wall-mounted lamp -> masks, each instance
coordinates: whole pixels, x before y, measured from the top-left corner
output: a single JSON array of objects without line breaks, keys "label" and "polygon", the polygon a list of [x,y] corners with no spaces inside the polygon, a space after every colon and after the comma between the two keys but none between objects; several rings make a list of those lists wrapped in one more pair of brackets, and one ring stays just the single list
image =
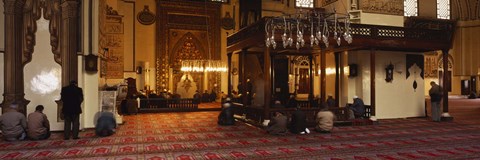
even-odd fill
[{"label": "wall-mounted lamp", "polygon": [[349,64],[348,67],[349,65],[348,69],[349,67],[349,77],[356,77],[358,73],[357,74],[358,65],[356,64]]},{"label": "wall-mounted lamp", "polygon": [[394,68],[393,64],[390,63],[385,69],[386,71],[386,82],[392,82],[393,80],[393,74]]},{"label": "wall-mounted lamp", "polygon": [[137,74],[142,74],[143,68],[141,66],[137,66],[135,71],[136,71]]},{"label": "wall-mounted lamp", "polygon": [[90,53],[86,56],[85,57],[85,69],[87,72],[91,72],[96,73],[98,70],[98,56],[95,55]]}]

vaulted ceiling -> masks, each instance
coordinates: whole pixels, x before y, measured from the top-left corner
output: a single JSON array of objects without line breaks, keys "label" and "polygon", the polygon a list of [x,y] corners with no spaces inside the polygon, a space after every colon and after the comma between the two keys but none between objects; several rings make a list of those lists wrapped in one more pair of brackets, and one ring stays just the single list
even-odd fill
[{"label": "vaulted ceiling", "polygon": [[472,20],[479,20],[480,18],[480,0],[452,0],[452,18],[455,19],[467,21]]}]

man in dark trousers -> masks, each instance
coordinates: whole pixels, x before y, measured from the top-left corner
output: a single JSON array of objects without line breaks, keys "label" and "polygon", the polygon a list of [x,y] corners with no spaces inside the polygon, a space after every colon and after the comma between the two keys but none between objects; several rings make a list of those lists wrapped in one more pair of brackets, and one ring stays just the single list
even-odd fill
[{"label": "man in dark trousers", "polygon": [[97,122],[95,128],[95,132],[97,136],[104,137],[109,136],[115,133],[115,132],[117,125],[115,117],[113,113],[109,111],[103,111],[103,112],[96,113],[99,114],[99,119],[98,117]]},{"label": "man in dark trousers", "polygon": [[225,102],[222,105],[222,110],[218,117],[218,124],[221,125],[234,125],[235,121],[234,118],[234,114],[232,109],[233,105],[231,102],[230,98],[226,98]]},{"label": "man in dark trousers", "polygon": [[363,114],[365,113],[365,108],[364,103],[362,99],[355,95],[354,97],[353,95],[353,104],[349,106],[347,106],[351,111],[352,114],[349,115],[350,119],[359,118],[363,118]]},{"label": "man in dark trousers", "polygon": [[306,132],[306,114],[302,111],[301,111],[299,107],[296,107],[295,110],[295,112],[291,115],[291,119],[290,130],[292,133],[299,134],[305,134]]},{"label": "man in dark trousers", "polygon": [[436,122],[440,122],[441,120],[441,112],[442,114],[441,107],[440,102],[441,102],[443,94],[443,90],[442,87],[437,84],[433,81],[430,82],[431,88],[429,91],[429,93],[431,100],[431,106],[432,114],[431,112],[432,118],[432,120]]},{"label": "man in dark trousers", "polygon": [[73,133],[73,139],[78,139],[79,129],[79,116],[82,112],[81,108],[81,104],[83,101],[83,93],[82,89],[77,86],[77,82],[73,80],[72,80],[69,85],[62,88],[61,93],[61,100],[63,103],[63,109],[62,111],[64,115],[65,120],[64,127],[64,139],[66,140],[70,139],[70,132],[72,129]]}]

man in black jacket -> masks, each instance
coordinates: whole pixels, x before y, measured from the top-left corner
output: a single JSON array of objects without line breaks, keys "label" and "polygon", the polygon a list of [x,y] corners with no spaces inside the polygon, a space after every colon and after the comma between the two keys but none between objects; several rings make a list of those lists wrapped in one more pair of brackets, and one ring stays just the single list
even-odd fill
[{"label": "man in black jacket", "polygon": [[73,133],[73,139],[78,139],[80,121],[79,123],[79,115],[82,113],[81,104],[83,101],[83,90],[77,86],[77,82],[73,80],[72,80],[69,85],[62,88],[61,93],[61,100],[63,103],[63,109],[62,111],[64,115],[65,120],[64,127],[64,139],[67,140],[70,138],[70,132],[72,129]]},{"label": "man in black jacket", "polygon": [[306,114],[302,111],[301,111],[299,107],[296,107],[295,112],[293,113],[291,117],[290,130],[292,133],[299,134],[305,134],[306,128]]},{"label": "man in black jacket", "polygon": [[232,109],[232,105],[233,105],[230,100],[230,98],[226,98],[225,103],[222,104],[222,110],[219,116],[218,117],[218,124],[221,125],[234,125],[235,120],[234,119],[234,114]]}]

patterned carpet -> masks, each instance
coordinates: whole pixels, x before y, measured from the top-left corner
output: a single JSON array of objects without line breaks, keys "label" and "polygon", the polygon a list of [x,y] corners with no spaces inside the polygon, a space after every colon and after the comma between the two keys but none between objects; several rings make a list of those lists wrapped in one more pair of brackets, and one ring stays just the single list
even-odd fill
[{"label": "patterned carpet", "polygon": [[273,136],[266,134],[263,130],[238,122],[233,126],[217,126],[216,119],[218,112],[194,112],[190,113],[173,113],[141,114],[124,117],[126,123],[120,126],[117,133],[111,137],[101,138],[95,137],[92,129],[80,133],[81,139],[64,141],[61,133],[54,133],[50,140],[38,141],[26,141],[11,143],[0,140],[0,159],[7,159],[164,159],[177,159],[181,160],[198,159],[386,159],[390,160],[399,159],[480,159],[480,125],[472,124],[465,125],[454,122],[445,122],[437,123],[422,119],[410,119],[382,120],[378,125],[345,127],[337,127],[332,134],[313,133],[306,135]]}]

